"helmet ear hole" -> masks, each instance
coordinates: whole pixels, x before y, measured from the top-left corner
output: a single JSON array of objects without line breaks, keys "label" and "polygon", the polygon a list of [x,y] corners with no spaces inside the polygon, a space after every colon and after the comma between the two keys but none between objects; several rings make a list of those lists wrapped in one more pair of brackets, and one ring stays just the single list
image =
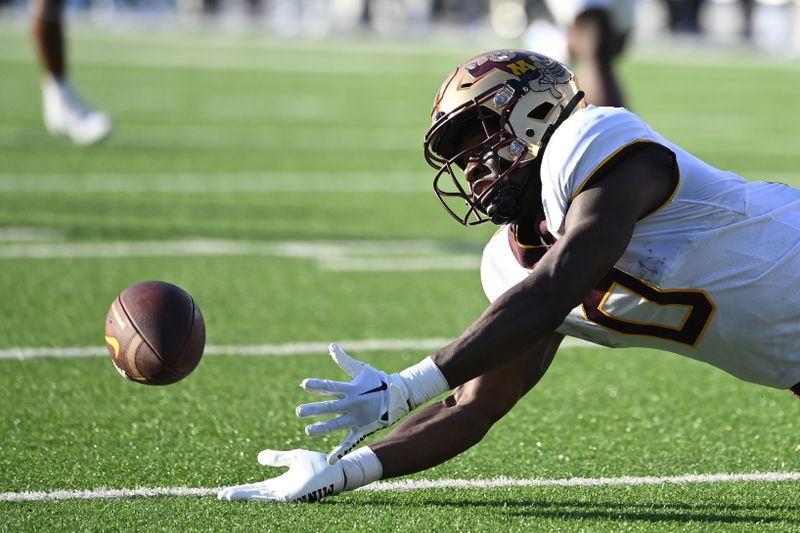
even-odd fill
[{"label": "helmet ear hole", "polygon": [[527,114],[528,118],[539,120],[544,120],[550,112],[555,106],[549,102],[543,102],[536,107]]},{"label": "helmet ear hole", "polygon": [[528,128],[525,132],[528,137],[533,137],[535,136],[535,132],[532,128]]}]

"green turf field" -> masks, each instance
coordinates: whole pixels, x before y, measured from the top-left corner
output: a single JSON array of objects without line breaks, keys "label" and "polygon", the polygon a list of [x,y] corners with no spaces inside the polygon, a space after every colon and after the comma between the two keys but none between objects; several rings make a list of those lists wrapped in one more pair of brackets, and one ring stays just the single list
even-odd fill
[{"label": "green turf field", "polygon": [[[306,376],[340,377],[324,351],[286,356],[244,356],[243,350],[289,343],[404,340],[411,344],[456,337],[486,306],[477,270],[480,251],[492,228],[464,229],[445,216],[431,191],[432,174],[420,156],[430,103],[441,78],[460,61],[493,43],[403,44],[368,41],[306,42],[198,34],[77,32],[71,44],[75,77],[87,98],[109,109],[118,129],[102,146],[81,150],[46,134],[40,121],[37,69],[22,27],[0,25],[0,494],[0,530],[106,530],[439,531],[800,530],[800,481],[758,481],[358,491],[314,505],[272,505],[219,502],[211,495],[8,501],[21,492],[190,487],[206,490],[275,476],[254,461],[261,448],[332,448],[335,438],[310,440],[293,414],[294,406],[310,398],[296,385]],[[741,383],[718,370],[663,352],[566,347],[539,386],[467,454],[409,480],[549,480],[800,472],[800,403],[788,393]],[[748,177],[800,184],[799,112],[795,106],[800,66],[753,55],[695,55],[688,61],[636,53],[620,65],[633,107],[666,136],[713,163]],[[123,287],[143,279],[165,279],[185,287],[203,307],[211,352],[190,378],[169,387],[148,387],[121,380],[103,351],[103,322],[110,302]],[[419,360],[427,351],[418,349],[353,352],[386,371],[396,371]],[[31,357],[72,353],[88,357]]]}]

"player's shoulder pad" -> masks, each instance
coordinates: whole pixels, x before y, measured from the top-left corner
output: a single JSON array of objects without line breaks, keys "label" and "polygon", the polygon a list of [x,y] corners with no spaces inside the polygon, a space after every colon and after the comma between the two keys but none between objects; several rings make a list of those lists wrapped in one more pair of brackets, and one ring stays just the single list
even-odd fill
[{"label": "player's shoulder pad", "polygon": [[660,138],[640,117],[624,108],[590,106],[577,111],[556,130],[544,152],[541,167],[542,199],[548,221],[554,234],[560,235],[562,218],[571,201],[587,180],[619,151],[636,142],[660,142]]}]

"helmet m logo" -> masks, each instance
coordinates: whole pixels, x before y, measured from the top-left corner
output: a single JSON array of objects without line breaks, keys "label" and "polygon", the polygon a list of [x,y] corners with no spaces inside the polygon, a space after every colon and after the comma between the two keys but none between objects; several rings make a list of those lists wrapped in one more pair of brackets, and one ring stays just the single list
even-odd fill
[{"label": "helmet m logo", "polygon": [[494,69],[500,70],[515,76],[527,84],[533,92],[549,92],[554,99],[560,99],[563,95],[556,89],[557,85],[570,83],[571,74],[563,64],[549,58],[535,54],[522,54],[512,51],[499,51],[471,62],[465,66],[470,75],[477,79]]},{"label": "helmet m logo", "polygon": [[536,70],[536,66],[533,65],[527,62],[523,59],[514,62],[508,63],[507,66],[511,73],[515,75],[520,77],[524,74],[530,70]]},{"label": "helmet m logo", "polygon": [[495,68],[507,72],[521,78],[527,71],[532,73],[536,71],[536,66],[525,60],[525,58],[516,59],[519,55],[512,51],[501,51],[483,57],[466,65],[465,67],[469,74],[475,78],[479,78]]}]

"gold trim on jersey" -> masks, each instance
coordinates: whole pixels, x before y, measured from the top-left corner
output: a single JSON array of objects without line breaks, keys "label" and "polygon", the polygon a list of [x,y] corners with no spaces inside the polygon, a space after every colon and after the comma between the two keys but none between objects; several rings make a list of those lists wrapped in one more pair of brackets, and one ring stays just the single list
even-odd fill
[{"label": "gold trim on jersey", "polygon": [[673,151],[661,143],[654,143],[657,145],[665,149],[672,155],[674,163],[674,175],[675,181],[672,192],[666,200],[662,204],[640,218],[639,221],[643,220],[653,215],[671,203],[677,194],[681,183],[681,170],[677,160],[677,156],[674,151]]},{"label": "gold trim on jersey", "polygon": [[601,168],[605,166],[608,162],[625,149],[635,144],[642,143],[650,143],[659,144],[654,141],[646,139],[636,139],[627,143],[613,151],[613,152],[604,158],[588,175],[582,182],[574,194],[569,198],[571,203],[583,190],[589,182]]},{"label": "gold trim on jersey", "polygon": [[519,224],[514,224],[514,239],[517,245],[524,249],[534,249],[548,246],[547,244],[531,245],[525,244],[520,241],[519,236]]},{"label": "gold trim on jersey", "polygon": [[[631,146],[642,143],[649,143],[662,147],[670,152],[674,156],[674,152],[662,144],[656,141],[648,139],[636,139],[618,148],[600,162],[589,174],[583,181],[575,193],[570,198],[570,203],[583,191],[586,186],[600,169],[605,166],[608,162],[621,152]],[[676,177],[672,192],[666,200],[660,205],[639,219],[643,220],[648,217],[659,211],[671,202],[676,195],[680,187],[681,179],[680,169],[676,158],[675,163]]]}]

